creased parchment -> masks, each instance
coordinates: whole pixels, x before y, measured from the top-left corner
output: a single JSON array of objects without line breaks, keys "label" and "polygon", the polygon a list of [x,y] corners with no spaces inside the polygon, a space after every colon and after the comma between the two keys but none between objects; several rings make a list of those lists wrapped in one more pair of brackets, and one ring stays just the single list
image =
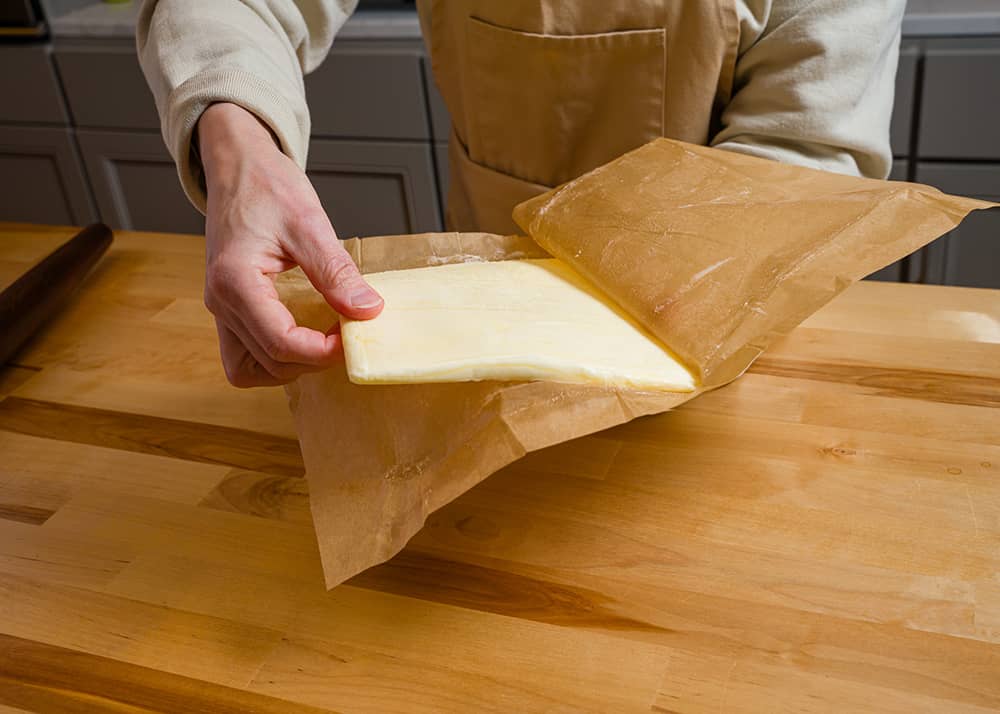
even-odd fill
[{"label": "creased parchment", "polygon": [[[302,377],[287,388],[309,479],[312,511],[328,588],[396,554],[421,527],[427,515],[525,453],[673,407],[738,377],[773,339],[786,333],[852,282],[912,252],[957,225],[968,212],[994,204],[944,194],[928,186],[854,178],[787,165],[661,138],[515,209],[514,218],[532,237],[447,233],[350,239],[345,245],[365,273],[474,260],[503,260],[555,256],[573,265],[686,361],[705,386],[694,393],[670,394],[540,382],[361,386],[348,383],[343,366]],[[302,324],[325,330],[338,318],[297,270],[277,279],[282,298]]]}]

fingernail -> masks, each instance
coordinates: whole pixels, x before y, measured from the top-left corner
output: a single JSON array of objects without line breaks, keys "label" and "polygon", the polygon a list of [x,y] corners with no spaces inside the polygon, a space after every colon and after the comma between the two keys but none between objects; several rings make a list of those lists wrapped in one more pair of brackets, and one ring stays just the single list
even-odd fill
[{"label": "fingernail", "polygon": [[371,287],[365,286],[360,288],[350,295],[350,306],[363,309],[377,306],[382,302],[380,297]]}]

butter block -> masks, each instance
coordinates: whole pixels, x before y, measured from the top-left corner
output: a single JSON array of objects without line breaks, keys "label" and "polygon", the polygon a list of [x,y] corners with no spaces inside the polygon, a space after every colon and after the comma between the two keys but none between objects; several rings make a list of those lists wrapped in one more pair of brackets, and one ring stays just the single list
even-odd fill
[{"label": "butter block", "polygon": [[349,379],[357,384],[388,384],[493,380],[541,380],[688,393],[697,387],[693,375],[662,343],[564,262],[555,259],[472,262],[370,274],[365,277],[385,299],[385,310],[375,319],[364,321],[342,318],[342,333]]}]

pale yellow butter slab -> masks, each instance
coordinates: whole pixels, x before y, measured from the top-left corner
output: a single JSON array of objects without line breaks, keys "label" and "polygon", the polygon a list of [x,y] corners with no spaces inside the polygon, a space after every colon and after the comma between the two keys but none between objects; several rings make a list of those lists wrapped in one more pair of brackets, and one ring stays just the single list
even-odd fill
[{"label": "pale yellow butter slab", "polygon": [[565,263],[556,259],[472,262],[370,274],[365,277],[385,299],[385,309],[377,318],[367,321],[341,320],[349,379],[358,384],[383,384],[501,380],[540,380],[683,392],[692,391],[697,386],[692,374],[660,342]]}]

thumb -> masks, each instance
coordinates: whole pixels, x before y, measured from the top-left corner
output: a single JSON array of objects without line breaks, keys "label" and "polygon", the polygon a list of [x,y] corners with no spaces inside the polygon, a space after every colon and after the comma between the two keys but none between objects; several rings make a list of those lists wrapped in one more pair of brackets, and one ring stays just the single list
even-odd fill
[{"label": "thumb", "polygon": [[379,315],[384,305],[383,299],[365,280],[353,260],[344,248],[328,221],[324,221],[326,228],[312,231],[305,235],[299,235],[295,241],[296,251],[292,256],[301,267],[314,287],[338,313],[354,319],[369,319]]}]

